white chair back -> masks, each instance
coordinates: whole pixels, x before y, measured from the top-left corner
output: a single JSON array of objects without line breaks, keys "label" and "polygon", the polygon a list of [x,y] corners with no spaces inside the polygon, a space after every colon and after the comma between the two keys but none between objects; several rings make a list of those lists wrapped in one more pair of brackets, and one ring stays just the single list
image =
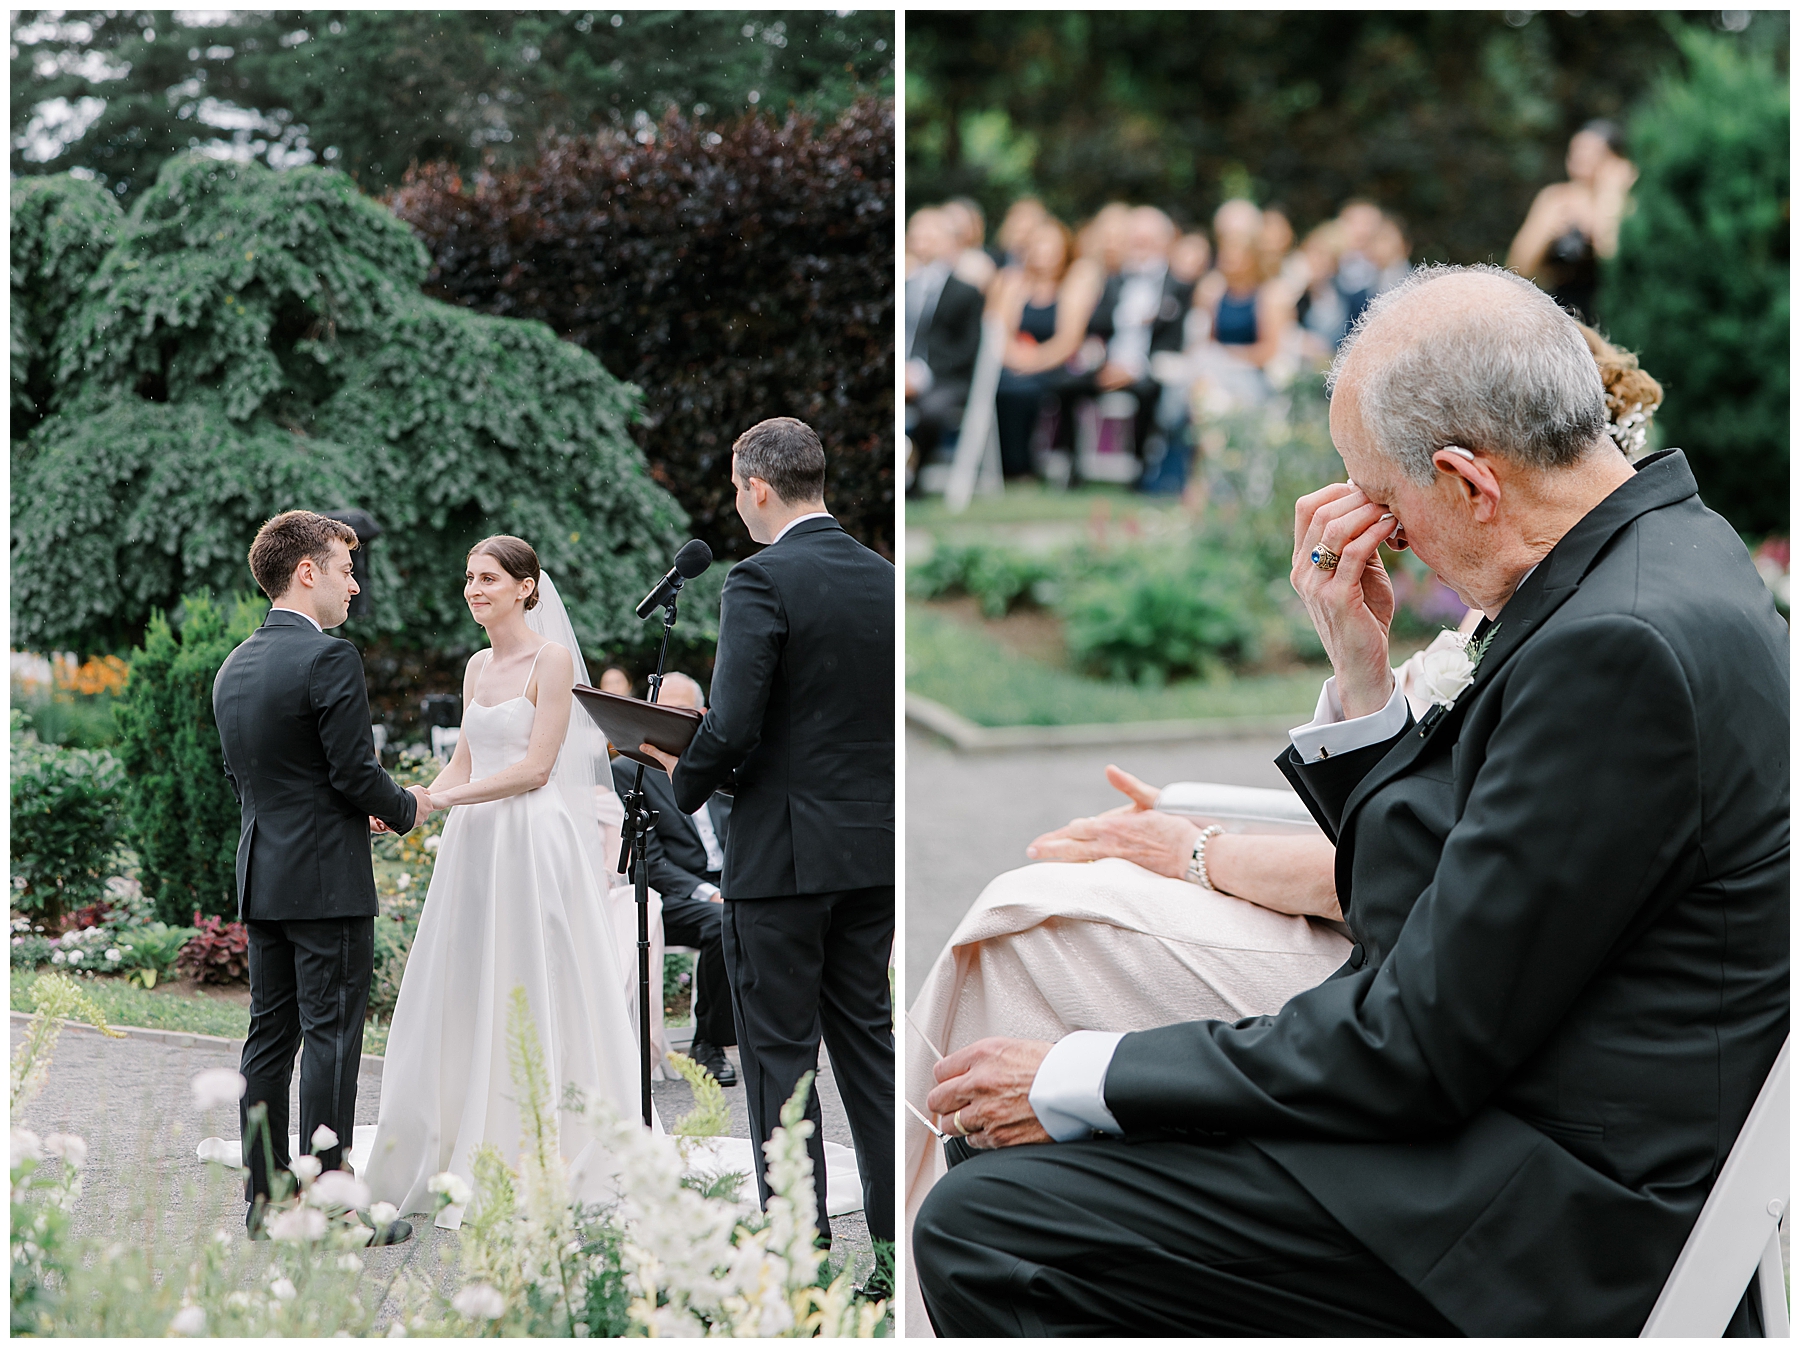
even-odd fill
[{"label": "white chair back", "polygon": [[1766,1336],[1788,1337],[1789,1317],[1779,1229],[1789,1199],[1789,1044],[1785,1042],[1684,1247],[1642,1331],[1640,1337],[1720,1337],[1753,1275],[1757,1280]]},{"label": "white chair back", "polygon": [[982,322],[981,339],[954,459],[945,489],[946,507],[952,514],[965,511],[978,487],[991,493],[1003,490],[996,419],[996,396],[1007,336],[1000,319],[987,315]]},{"label": "white chair back", "polygon": [[1232,831],[1270,832],[1318,832],[1318,825],[1298,796],[1290,790],[1246,787],[1207,782],[1175,782],[1164,787],[1158,799],[1156,808],[1167,813],[1215,818]]}]

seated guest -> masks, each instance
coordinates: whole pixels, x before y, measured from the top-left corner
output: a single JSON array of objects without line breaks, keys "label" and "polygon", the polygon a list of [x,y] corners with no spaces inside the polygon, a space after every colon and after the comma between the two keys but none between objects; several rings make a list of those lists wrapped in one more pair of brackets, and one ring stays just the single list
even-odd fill
[{"label": "seated guest", "polygon": [[1007,210],[996,233],[996,242],[1001,249],[1003,267],[1020,265],[1028,238],[1037,225],[1051,216],[1037,197],[1028,196],[1016,199]]},{"label": "seated guest", "polygon": [[[688,1055],[726,1087],[737,1085],[737,1073],[723,1050],[737,1041],[722,945],[722,895],[720,884],[731,805],[730,796],[716,792],[705,806],[691,816],[683,813],[675,802],[667,772],[646,769],[642,783],[658,816],[646,849],[649,885],[661,895],[664,942],[693,947],[699,952],[693,977],[693,1039]],[[697,682],[681,673],[665,675],[659,702],[705,711],[703,694]],[[613,761],[613,779],[620,795],[631,790],[638,774],[638,763],[622,757]]]},{"label": "seated guest", "polygon": [[1053,401],[1060,384],[1061,370],[1084,342],[1089,320],[1104,280],[1095,262],[1075,256],[1075,236],[1062,222],[1046,215],[1033,229],[1024,245],[1022,264],[1001,271],[989,293],[989,310],[999,318],[1008,338],[996,399],[996,417],[1004,473],[1011,478],[1032,473],[1032,435],[1047,400]]},{"label": "seated guest", "polygon": [[917,211],[908,227],[908,250],[921,264],[905,284],[905,375],[906,431],[921,462],[930,461],[944,435],[954,433],[960,425],[980,344],[983,301],[981,291],[951,273],[962,247],[948,219],[937,209]]},{"label": "seated guest", "polygon": [[627,697],[632,696],[632,684],[629,676],[624,669],[615,665],[609,665],[602,672],[599,685],[600,691]]},{"label": "seated guest", "polygon": [[939,208],[950,223],[960,248],[953,267],[953,275],[985,293],[1000,263],[985,247],[985,217],[978,203],[968,197],[955,197]]},{"label": "seated guest", "polygon": [[1353,199],[1344,203],[1337,218],[1343,244],[1335,283],[1346,313],[1346,331],[1353,326],[1368,302],[1379,291],[1380,269],[1371,258],[1383,218],[1380,208],[1365,199]]},{"label": "seated guest", "polygon": [[[1427,268],[1373,301],[1333,366],[1332,436],[1353,477],[1298,503],[1293,578],[1335,666],[1314,718],[1278,763],[1334,844],[1330,892],[1352,939],[1342,968],[1312,987],[1301,964],[1330,958],[1321,841],[1283,864],[1272,845],[1157,813],[1154,790],[1117,773],[1134,805],[1038,840],[1040,855],[1096,856],[1085,921],[1187,933],[1156,944],[1052,931],[1034,969],[1007,968],[1021,1020],[1052,1027],[1024,1040],[963,973],[987,952],[953,943],[954,971],[940,960],[913,1019],[947,1053],[922,1108],[945,1121],[952,1167],[917,1207],[913,1258],[933,1325],[945,1334],[1306,1333],[1629,1334],[1641,1328],[1787,1032],[1787,675],[1785,630],[1734,532],[1701,504],[1679,451],[1630,463],[1607,433],[1604,389],[1580,330],[1530,283],[1492,268]],[[1383,541],[1411,547],[1483,618],[1475,667],[1425,679],[1422,718],[1386,659],[1392,593],[1375,553]],[[1241,937],[1252,915],[1212,916],[1226,889],[1312,920],[1317,949],[1269,910],[1271,944]],[[1147,985],[1227,1007],[1191,1023],[1145,1027]],[[1184,929],[1151,888],[1180,873],[1207,916]],[[977,916],[1014,939],[1035,924],[984,898]],[[908,1185],[926,1172],[920,1127],[909,1131]],[[1755,1304],[1744,1301],[1733,1326],[1757,1333]],[[1030,903],[1042,887],[1013,884],[1015,903]]]},{"label": "seated guest", "polygon": [[[1242,364],[1260,371],[1279,353],[1294,319],[1294,291],[1280,279],[1280,263],[1273,260],[1272,243],[1260,212],[1248,201],[1231,201],[1221,206],[1215,218],[1218,251],[1216,269],[1196,288],[1194,303],[1208,312],[1211,340]],[[1265,397],[1268,385],[1259,379],[1255,383]]]},{"label": "seated guest", "polygon": [[1303,332],[1306,355],[1322,363],[1329,360],[1348,329],[1346,304],[1335,283],[1344,246],[1343,229],[1337,221],[1327,221],[1310,231],[1301,246],[1300,254],[1306,265],[1305,285],[1296,302],[1296,315]]}]

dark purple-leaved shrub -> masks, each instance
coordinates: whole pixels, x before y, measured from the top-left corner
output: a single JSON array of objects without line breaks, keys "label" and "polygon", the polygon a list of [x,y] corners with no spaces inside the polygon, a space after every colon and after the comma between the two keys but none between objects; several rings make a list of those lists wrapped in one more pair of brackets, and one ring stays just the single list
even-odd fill
[{"label": "dark purple-leaved shrub", "polygon": [[229,984],[247,981],[248,970],[247,947],[247,927],[241,922],[226,923],[217,915],[200,920],[200,914],[196,911],[196,932],[181,948],[176,960],[180,971],[197,982]]}]

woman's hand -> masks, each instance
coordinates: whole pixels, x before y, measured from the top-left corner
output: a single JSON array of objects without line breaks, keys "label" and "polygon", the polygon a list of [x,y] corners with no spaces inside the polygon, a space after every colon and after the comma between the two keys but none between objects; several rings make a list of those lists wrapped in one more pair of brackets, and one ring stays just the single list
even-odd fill
[{"label": "woman's hand", "polygon": [[[1389,632],[1395,605],[1393,587],[1377,553],[1380,544],[1395,530],[1395,517],[1352,484],[1333,484],[1299,499],[1296,504],[1295,545],[1291,581],[1306,607],[1333,666],[1345,719],[1353,719],[1380,711],[1392,694],[1393,678],[1389,662]],[[1312,550],[1322,545],[1340,558],[1334,570],[1321,569],[1311,561]]]}]

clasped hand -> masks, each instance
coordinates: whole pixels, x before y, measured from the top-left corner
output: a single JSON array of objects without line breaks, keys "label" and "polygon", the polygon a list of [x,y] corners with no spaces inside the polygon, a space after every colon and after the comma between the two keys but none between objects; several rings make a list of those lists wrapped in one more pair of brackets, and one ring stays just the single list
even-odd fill
[{"label": "clasped hand", "polygon": [[[1331,660],[1345,719],[1353,719],[1381,711],[1393,693],[1393,677],[1389,662],[1389,633],[1395,606],[1393,587],[1378,554],[1379,545],[1397,531],[1394,515],[1351,483],[1335,483],[1299,499],[1296,504],[1295,541],[1291,578]],[[1335,569],[1324,570],[1312,562],[1313,549],[1323,546],[1339,557]]]},{"label": "clasped hand", "polygon": [[[423,786],[416,785],[405,789],[416,798],[415,826],[423,821],[436,808],[444,808],[435,805],[429,791]],[[369,822],[371,833],[384,834],[394,832],[384,821],[375,816],[370,816]]]}]

